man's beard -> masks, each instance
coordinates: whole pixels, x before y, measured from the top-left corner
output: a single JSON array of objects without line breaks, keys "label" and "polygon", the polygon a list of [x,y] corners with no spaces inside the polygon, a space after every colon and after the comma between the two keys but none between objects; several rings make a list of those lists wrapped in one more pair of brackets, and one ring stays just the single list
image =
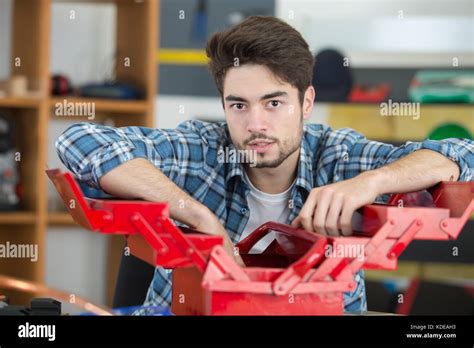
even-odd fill
[{"label": "man's beard", "polygon": [[280,146],[279,142],[276,143],[279,149],[278,157],[276,159],[268,161],[260,159],[261,154],[257,154],[257,163],[255,168],[275,168],[282,164],[288,157],[298,150],[300,146],[300,142],[296,142],[288,145],[288,141],[284,143],[284,146]]},{"label": "man's beard", "polygon": [[[253,168],[275,168],[282,164],[287,158],[297,151],[300,147],[303,134],[303,118],[301,118],[301,123],[299,129],[299,133],[297,137],[287,140],[283,143],[282,145],[278,139],[265,136],[264,134],[258,133],[254,133],[251,138],[250,138],[245,141],[243,147],[240,143],[237,147],[238,149],[243,150],[248,143],[254,140],[259,139],[266,139],[270,140],[275,141],[275,144],[278,148],[278,156],[276,159],[268,161],[262,160],[261,157],[266,154],[260,154],[256,153],[257,159],[257,163]],[[296,140],[293,142],[292,140]]]}]

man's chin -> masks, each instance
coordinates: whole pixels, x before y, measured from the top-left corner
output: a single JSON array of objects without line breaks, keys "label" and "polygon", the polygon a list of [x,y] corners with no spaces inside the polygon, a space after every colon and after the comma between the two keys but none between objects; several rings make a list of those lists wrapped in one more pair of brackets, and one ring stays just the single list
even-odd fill
[{"label": "man's chin", "polygon": [[280,158],[276,158],[274,159],[258,159],[256,165],[255,163],[251,164],[251,167],[256,168],[276,168],[280,165],[281,165],[284,160],[285,159]]}]

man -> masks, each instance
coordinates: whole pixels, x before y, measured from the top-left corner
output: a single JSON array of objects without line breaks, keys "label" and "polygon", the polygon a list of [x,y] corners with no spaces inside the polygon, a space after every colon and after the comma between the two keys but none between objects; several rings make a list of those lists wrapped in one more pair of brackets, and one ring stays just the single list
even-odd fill
[{"label": "man", "polygon": [[[232,246],[262,223],[273,220],[328,236],[351,235],[351,218],[355,210],[389,193],[421,190],[447,180],[471,180],[474,163],[474,143],[467,140],[453,139],[412,143],[397,147],[369,140],[351,129],[334,130],[324,125],[303,123],[311,115],[316,92],[311,83],[314,60],[306,42],[296,30],[281,20],[271,17],[253,16],[227,31],[214,34],[206,44],[210,70],[215,80],[222,99],[226,122],[214,123],[187,121],[174,130],[152,129],[137,127],[114,128],[86,123],[73,125],[62,134],[56,145],[61,159],[77,178],[118,197],[168,202],[171,216],[176,221],[198,230],[225,237],[225,249],[239,262],[243,262]],[[171,273],[158,267],[147,295],[146,305],[169,305],[171,301]],[[354,276],[358,287],[351,293],[345,293],[345,311],[365,311],[366,305],[363,272]],[[223,153],[233,152],[248,155],[237,156],[240,160],[227,160]],[[256,252],[262,251],[271,240],[267,240],[256,246]]]}]

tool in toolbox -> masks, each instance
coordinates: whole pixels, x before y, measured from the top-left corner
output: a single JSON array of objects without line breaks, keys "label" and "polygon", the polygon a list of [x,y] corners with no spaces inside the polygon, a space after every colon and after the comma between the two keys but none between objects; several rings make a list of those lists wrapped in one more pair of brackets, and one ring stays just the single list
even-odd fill
[{"label": "tool in toolbox", "polygon": [[[237,244],[240,253],[246,266],[240,267],[224,250],[222,237],[210,235],[184,227],[177,227],[170,218],[167,204],[158,202],[94,199],[84,197],[72,174],[51,168],[47,173],[64,201],[71,215],[77,223],[90,230],[107,234],[122,234],[128,237],[128,246],[132,254],[149,263],[173,270],[172,313],[180,315],[343,315],[343,293],[354,290],[356,285],[353,277],[361,269],[396,270],[398,257],[412,240],[451,240],[456,239],[474,210],[474,182],[443,182],[426,192],[392,195],[388,203],[367,205],[359,210],[361,218],[353,235],[346,237],[327,237],[274,222],[267,222]],[[251,247],[273,230],[277,236],[262,254],[250,254]]]}]

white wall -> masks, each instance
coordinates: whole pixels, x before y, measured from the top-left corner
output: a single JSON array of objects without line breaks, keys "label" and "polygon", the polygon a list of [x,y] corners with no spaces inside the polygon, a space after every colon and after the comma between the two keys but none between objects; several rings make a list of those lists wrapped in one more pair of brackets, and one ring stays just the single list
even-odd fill
[{"label": "white wall", "polygon": [[52,43],[50,65],[52,73],[66,73],[74,85],[79,85],[92,82],[101,82],[106,78],[110,79],[113,68],[113,58],[115,54],[115,47],[116,7],[112,4],[105,4],[53,3],[51,16],[52,20],[51,35]]},{"label": "white wall", "polygon": [[[96,233],[92,233],[81,228],[70,227],[66,228],[62,227],[52,227],[48,229],[46,241],[46,282],[49,286],[66,291],[87,299],[94,303],[105,304],[105,279],[107,279],[106,258],[107,243],[106,236]],[[85,311],[71,305],[63,308],[63,312],[76,313]]]},{"label": "white wall", "polygon": [[10,75],[10,56],[11,48],[10,41],[11,43],[10,36],[11,18],[12,0],[0,0],[0,80],[5,79]]},{"label": "white wall", "polygon": [[450,66],[453,57],[457,57],[460,66],[474,66],[474,2],[470,0],[409,0],[276,0],[276,15],[285,20],[301,32],[314,52],[327,47],[340,48],[350,60],[353,67],[377,66],[386,67],[397,66]]}]

